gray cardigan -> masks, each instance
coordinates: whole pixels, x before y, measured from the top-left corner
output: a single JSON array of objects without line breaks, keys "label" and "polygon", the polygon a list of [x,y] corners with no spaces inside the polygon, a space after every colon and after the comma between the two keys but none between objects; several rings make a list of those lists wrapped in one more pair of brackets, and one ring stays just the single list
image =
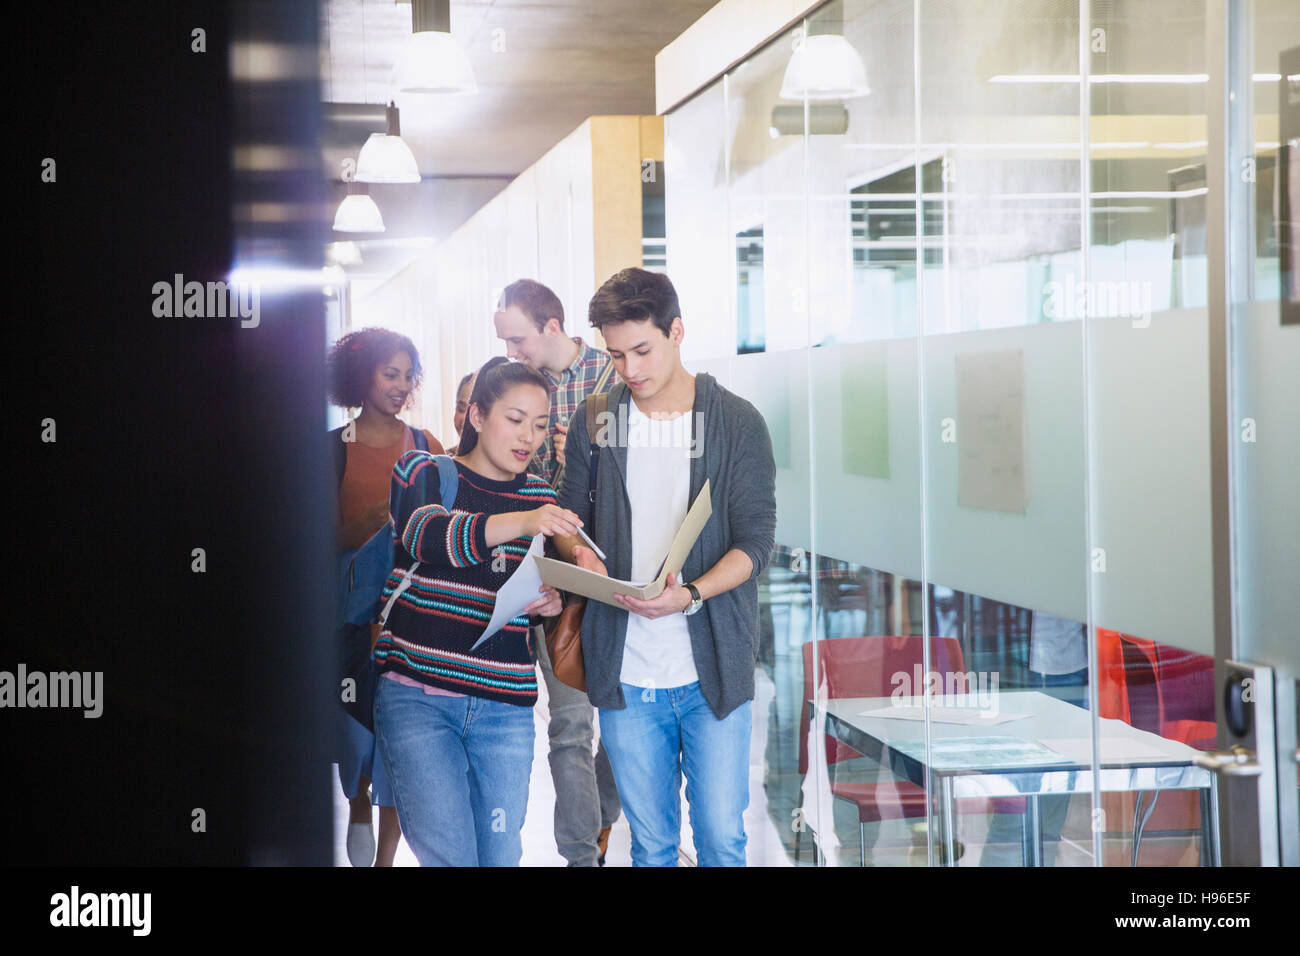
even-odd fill
[{"label": "gray cardigan", "polygon": [[[753,405],[719,385],[711,375],[698,373],[691,435],[702,452],[690,462],[690,502],[694,501],[706,478],[711,482],[712,514],[685,563],[682,575],[687,582],[702,576],[731,548],[741,549],[753,562],[753,574],[737,588],[706,600],[699,612],[687,618],[694,659],[702,694],[719,720],[754,695],[754,673],[758,643],[757,575],[765,568],[773,548],[776,516],[774,456],[765,421]],[[627,448],[618,446],[616,430],[609,428],[611,440],[600,448],[595,506],[588,501],[589,457],[586,442],[570,441],[558,504],[576,513],[584,521],[584,528],[608,555],[607,568],[612,577],[628,580],[631,576],[631,512],[627,492]],[[629,611],[589,600],[584,617],[582,639],[588,696],[597,708],[623,709],[625,705],[620,678]],[[631,391],[620,381],[610,390],[609,411],[626,416]],[[586,401],[576,411],[569,425],[569,436],[586,437]]]}]

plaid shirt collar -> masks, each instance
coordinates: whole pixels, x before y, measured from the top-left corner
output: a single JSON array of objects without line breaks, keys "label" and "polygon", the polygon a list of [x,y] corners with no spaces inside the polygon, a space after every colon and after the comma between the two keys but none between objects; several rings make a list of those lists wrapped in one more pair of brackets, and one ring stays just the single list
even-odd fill
[{"label": "plaid shirt collar", "polygon": [[578,351],[572,363],[566,368],[561,371],[558,377],[554,375],[548,370],[543,370],[546,377],[557,387],[581,378],[584,372],[594,366],[597,370],[603,366],[606,354],[591,347],[580,337],[575,336],[571,339],[578,347]]},{"label": "plaid shirt collar", "polygon": [[[591,393],[606,366],[611,360],[608,354],[592,347],[579,337],[572,337],[579,350],[572,363],[557,376],[544,369],[544,374],[553,386],[550,429],[534,460],[532,471],[550,482],[554,477],[559,464],[554,455],[555,424],[559,423],[567,425],[576,409]],[[603,390],[607,390],[613,383],[614,377],[611,373]]]}]

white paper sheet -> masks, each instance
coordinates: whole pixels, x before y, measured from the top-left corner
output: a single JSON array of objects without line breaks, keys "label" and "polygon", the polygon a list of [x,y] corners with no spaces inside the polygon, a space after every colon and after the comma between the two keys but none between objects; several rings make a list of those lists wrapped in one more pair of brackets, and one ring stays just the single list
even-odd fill
[{"label": "white paper sheet", "polygon": [[892,741],[888,746],[929,764],[933,770],[957,770],[961,769],[982,770],[1037,767],[1071,763],[1071,759],[1035,740],[1011,736],[972,737],[962,736],[934,739],[927,751],[924,740]]},{"label": "white paper sheet", "polygon": [[[1145,741],[1130,738],[1102,736],[1099,742],[1099,756],[1103,764],[1117,762],[1166,759],[1173,760],[1181,756],[1176,750],[1179,744],[1166,749]],[[1040,742],[1081,764],[1092,764],[1092,741],[1087,738],[1044,739]]]},{"label": "white paper sheet", "polygon": [[486,628],[471,648],[475,649],[512,619],[521,614],[524,608],[542,596],[540,589],[543,583],[534,558],[542,555],[544,536],[538,533],[532,540],[529,550],[512,574],[497,592],[493,614]]},{"label": "white paper sheet", "polygon": [[[1010,713],[989,713],[979,708],[955,707],[937,705],[928,707],[932,722],[978,726],[988,726],[1001,724],[1024,718],[1031,715]],[[859,716],[874,718],[882,718],[921,721],[925,720],[925,707],[910,705],[894,705],[885,708],[860,712]]]}]

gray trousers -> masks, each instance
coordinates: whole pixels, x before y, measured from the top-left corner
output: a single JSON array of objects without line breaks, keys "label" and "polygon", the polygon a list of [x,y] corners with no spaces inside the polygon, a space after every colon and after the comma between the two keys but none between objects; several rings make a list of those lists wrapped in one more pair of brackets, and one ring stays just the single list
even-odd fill
[{"label": "gray trousers", "polygon": [[[991,818],[985,846],[979,860],[979,866],[1022,866],[1022,814],[994,813]],[[1070,794],[1045,794],[1039,796],[1039,810],[1043,841],[1043,866],[1054,866],[1060,837],[1070,806]]]},{"label": "gray trousers", "polygon": [[595,711],[586,694],[568,686],[556,678],[547,654],[543,632],[539,626],[532,634],[549,700],[549,761],[555,793],[554,831],[557,849],[570,866],[596,866],[599,854],[597,839],[600,830],[611,826],[619,818],[621,807],[613,775],[603,742],[593,756]]}]

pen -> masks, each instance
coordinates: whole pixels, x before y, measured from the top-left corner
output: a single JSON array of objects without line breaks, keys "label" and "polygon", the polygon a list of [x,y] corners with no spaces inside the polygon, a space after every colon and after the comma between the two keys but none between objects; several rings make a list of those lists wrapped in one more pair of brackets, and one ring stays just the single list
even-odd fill
[{"label": "pen", "polygon": [[605,554],[585,532],[580,526],[578,529],[578,533],[582,538],[586,542],[599,557],[602,561],[607,560]]}]

